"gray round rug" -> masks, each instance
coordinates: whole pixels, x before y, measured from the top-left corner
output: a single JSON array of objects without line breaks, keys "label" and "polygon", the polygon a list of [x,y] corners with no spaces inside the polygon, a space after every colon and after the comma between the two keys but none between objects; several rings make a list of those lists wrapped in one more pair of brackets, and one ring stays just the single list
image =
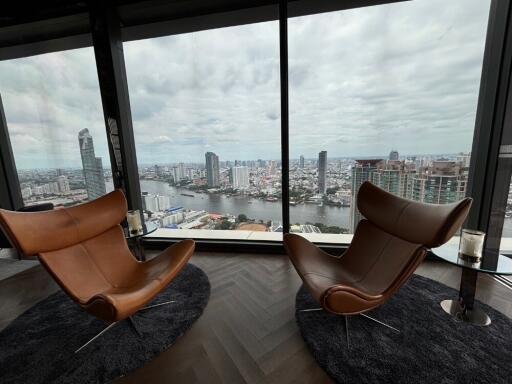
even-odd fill
[{"label": "gray round rug", "polygon": [[204,272],[196,266],[188,264],[166,290],[159,294],[151,304],[174,300],[174,303],[146,310],[135,315],[134,319],[141,336],[136,333],[127,320],[120,322],[77,354],[73,353],[76,349],[105,328],[105,323],[86,313],[65,294],[61,291],[40,302],[21,315],[0,333],[0,382],[4,384],[11,383],[104,383],[124,375],[142,366],[172,345],[199,318],[207,304],[210,294],[210,286],[208,278]]},{"label": "gray round rug", "polygon": [[457,321],[442,310],[439,303],[446,298],[458,298],[457,291],[437,282],[415,275],[387,304],[367,314],[402,331],[398,333],[361,316],[349,316],[350,345],[347,349],[344,317],[324,312],[298,312],[298,310],[319,307],[304,287],[299,290],[296,299],[296,319],[306,344],[321,367],[338,383],[510,383],[512,379],[512,320],[487,305],[478,303],[492,319],[492,324],[485,328]]}]

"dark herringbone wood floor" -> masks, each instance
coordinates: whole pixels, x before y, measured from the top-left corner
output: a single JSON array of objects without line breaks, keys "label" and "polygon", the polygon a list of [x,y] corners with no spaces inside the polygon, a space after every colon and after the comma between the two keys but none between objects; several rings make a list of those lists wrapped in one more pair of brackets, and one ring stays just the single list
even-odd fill
[{"label": "dark herringbone wood floor", "polygon": [[[123,384],[142,383],[148,384],[155,383],[213,383],[330,383],[329,379],[316,363],[305,346],[295,323],[294,314],[295,295],[300,285],[300,280],[286,256],[274,255],[199,253],[192,258],[192,263],[198,265],[208,274],[212,286],[211,299],[203,315],[177,343],[141,369],[116,382]],[[47,273],[36,262],[33,267],[10,277],[0,278],[0,329],[35,303],[59,289]],[[512,292],[487,275],[480,273],[476,297],[512,317]],[[424,262],[416,272],[453,287],[458,288],[461,269],[441,262]],[[7,272],[5,265],[0,265],[3,272]]]},{"label": "dark herringbone wood floor", "polygon": [[[122,379],[117,383],[281,383],[331,383],[330,379],[315,362],[302,340],[294,319],[294,305],[295,295],[300,285],[300,280],[285,256],[273,255],[210,254],[196,254],[191,261],[202,268],[208,274],[212,287],[211,299],[201,318],[175,345],[139,370]],[[486,302],[512,317],[512,292],[483,274],[479,279],[477,295],[479,299]],[[426,262],[419,268],[418,273],[437,280],[456,288],[460,278],[460,269],[443,263]]]}]

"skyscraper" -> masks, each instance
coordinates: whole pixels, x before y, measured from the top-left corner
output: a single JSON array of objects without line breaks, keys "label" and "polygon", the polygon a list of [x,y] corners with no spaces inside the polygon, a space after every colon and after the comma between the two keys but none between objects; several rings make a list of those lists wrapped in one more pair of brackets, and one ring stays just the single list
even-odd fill
[{"label": "skyscraper", "polygon": [[62,175],[57,177],[57,182],[59,186],[59,191],[64,194],[70,192],[70,188],[68,179],[66,176]]},{"label": "skyscraper", "polygon": [[354,233],[357,226],[359,222],[363,217],[359,211],[356,204],[357,200],[357,196],[360,186],[366,181],[370,181],[373,171],[377,170],[378,167],[382,166],[383,160],[381,159],[371,159],[369,160],[356,160],[356,164],[352,167],[352,196],[350,216],[350,224],[352,233]]},{"label": "skyscraper", "polygon": [[106,189],[102,165],[102,159],[95,156],[93,141],[93,139],[86,127],[78,133],[78,137],[82,162],[87,194],[90,201],[100,197],[106,193]]},{"label": "skyscraper", "polygon": [[159,177],[163,175],[163,167],[160,166],[155,164],[154,167],[154,169],[155,175]]},{"label": "skyscraper", "polygon": [[231,168],[231,172],[232,184],[233,189],[245,189],[249,187],[249,172],[247,167],[245,166],[238,166],[240,167],[235,167]]},{"label": "skyscraper", "polygon": [[318,184],[319,194],[325,195],[326,191],[326,181],[327,159],[327,151],[321,151],[320,153],[319,151],[318,170]]},{"label": "skyscraper", "polygon": [[220,176],[219,161],[219,157],[215,153],[211,152],[206,152],[205,156],[206,160],[207,183],[209,187],[218,187],[220,184]]},{"label": "skyscraper", "polygon": [[299,159],[299,168],[303,169],[305,164],[304,157],[302,154]]},{"label": "skyscraper", "polygon": [[399,154],[397,150],[392,150],[389,155],[389,160],[399,160]]},{"label": "skyscraper", "polygon": [[186,178],[185,172],[184,163],[179,163],[177,166],[173,167],[172,172],[173,178],[175,183],[179,183],[182,179]]},{"label": "skyscraper", "polygon": [[269,162],[268,171],[269,175],[275,175],[276,173],[277,168],[276,161],[274,160],[270,160]]}]

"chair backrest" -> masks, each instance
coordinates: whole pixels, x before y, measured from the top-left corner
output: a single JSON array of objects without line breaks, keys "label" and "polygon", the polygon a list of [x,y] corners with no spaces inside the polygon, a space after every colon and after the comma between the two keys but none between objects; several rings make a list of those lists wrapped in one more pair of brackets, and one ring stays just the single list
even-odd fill
[{"label": "chair backrest", "polygon": [[[37,204],[28,206],[24,206],[16,211],[23,212],[35,212],[52,210],[55,208],[54,207],[53,203],[43,203],[41,204]],[[8,238],[4,235],[2,231],[0,229],[0,248],[11,248],[11,244]]]},{"label": "chair backrest", "polygon": [[122,192],[118,190],[110,193],[96,200],[72,207],[42,212],[25,212],[11,211],[0,209],[0,224],[8,238],[27,256],[32,256],[42,253],[62,249],[82,242],[98,235],[119,224],[126,217],[127,207],[125,198]]},{"label": "chair backrest", "polygon": [[444,205],[423,204],[395,196],[377,187],[369,182],[365,182],[360,188],[357,201],[359,209],[366,219],[361,220],[356,229],[351,245],[342,258],[345,269],[361,288],[369,293],[391,295],[404,284],[424,258],[429,248],[439,246],[449,240],[460,227],[468,214],[472,201],[469,197],[456,203]]},{"label": "chair backrest", "polygon": [[129,250],[120,224],[126,216],[127,204],[124,195],[119,189],[93,201],[72,207],[43,212],[17,212],[0,210],[0,223],[5,233],[23,254],[30,256],[37,255],[43,264],[67,293],[77,301],[84,302],[92,295],[103,290],[120,285],[136,268],[137,262],[132,256]]},{"label": "chair backrest", "polygon": [[461,226],[468,215],[472,202],[470,197],[451,204],[426,204],[398,197],[381,189],[369,182],[364,182],[359,190],[357,200],[358,209],[365,218],[384,231],[409,242],[423,245],[428,248],[437,247],[447,242]]}]

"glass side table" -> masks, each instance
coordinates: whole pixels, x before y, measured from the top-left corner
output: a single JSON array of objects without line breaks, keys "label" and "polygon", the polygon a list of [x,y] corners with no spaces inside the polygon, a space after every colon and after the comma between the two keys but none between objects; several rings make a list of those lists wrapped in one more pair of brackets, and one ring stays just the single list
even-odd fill
[{"label": "glass side table", "polygon": [[128,228],[123,228],[125,237],[130,245],[131,244],[134,254],[137,259],[141,261],[146,261],[145,251],[142,242],[142,238],[145,236],[154,232],[158,229],[157,225],[151,222],[147,222],[142,225],[143,231],[137,234],[133,234],[129,233]]},{"label": "glass side table", "polygon": [[446,244],[438,248],[431,249],[432,254],[445,261],[458,266],[462,269],[459,296],[459,300],[442,300],[441,305],[444,311],[457,318],[458,320],[484,326],[491,324],[491,320],[487,314],[480,308],[474,305],[474,300],[476,289],[478,272],[496,275],[512,275],[512,259],[500,254],[483,254],[481,262],[474,263],[461,259],[458,252],[459,250],[458,244]]}]

